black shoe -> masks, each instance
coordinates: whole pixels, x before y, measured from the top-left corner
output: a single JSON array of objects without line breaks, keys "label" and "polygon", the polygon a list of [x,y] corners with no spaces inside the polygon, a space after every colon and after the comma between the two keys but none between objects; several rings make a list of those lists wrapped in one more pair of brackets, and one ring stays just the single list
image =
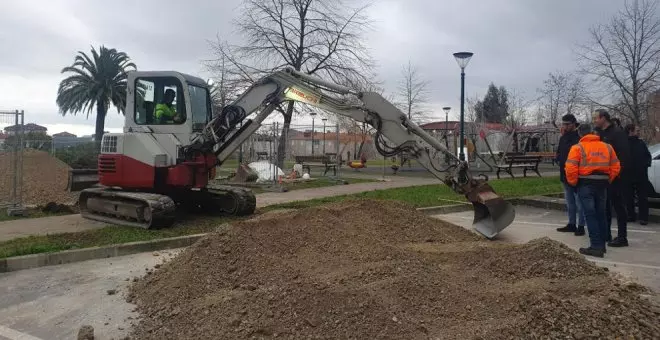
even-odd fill
[{"label": "black shoe", "polygon": [[565,227],[557,228],[557,231],[562,232],[575,232],[576,230],[576,228],[574,224],[567,224]]},{"label": "black shoe", "polygon": [[640,220],[639,223],[641,225],[647,225],[648,223],[648,221],[642,220]]},{"label": "black shoe", "polygon": [[579,251],[582,254],[590,256],[600,257],[600,258],[604,257],[605,250],[603,249],[599,249],[588,247],[590,248],[580,248]]},{"label": "black shoe", "polygon": [[575,236],[581,236],[585,235],[585,227],[583,226],[578,226],[577,230],[574,233]]},{"label": "black shoe", "polygon": [[608,246],[613,247],[624,247],[629,246],[627,239],[628,238],[616,237],[613,241],[608,243]]}]

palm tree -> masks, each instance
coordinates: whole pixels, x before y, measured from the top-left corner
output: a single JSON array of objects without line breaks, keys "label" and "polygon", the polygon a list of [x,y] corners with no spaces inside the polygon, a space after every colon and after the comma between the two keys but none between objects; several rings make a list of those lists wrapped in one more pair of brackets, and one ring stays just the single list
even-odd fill
[{"label": "palm tree", "polygon": [[68,113],[75,114],[79,112],[86,112],[88,118],[94,106],[96,106],[95,140],[97,145],[97,150],[100,150],[101,138],[103,134],[106,114],[112,103],[120,113],[124,114],[126,102],[127,73],[130,68],[137,69],[126,53],[101,46],[98,53],[92,46],[91,50],[92,58],[83,52],[78,52],[72,65],[62,69],[61,73],[71,73],[71,75],[61,81],[59,87],[56,101],[60,111],[63,116]]}]

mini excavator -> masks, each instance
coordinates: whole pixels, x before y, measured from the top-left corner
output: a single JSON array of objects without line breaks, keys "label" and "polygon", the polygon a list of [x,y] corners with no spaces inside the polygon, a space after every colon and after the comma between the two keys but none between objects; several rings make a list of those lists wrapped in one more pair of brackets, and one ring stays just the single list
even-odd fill
[{"label": "mini excavator", "polygon": [[[369,124],[375,129],[375,147],[382,156],[391,157],[404,152],[456,192],[464,195],[474,208],[473,228],[490,240],[514,221],[515,211],[512,205],[496,194],[486,178],[476,178],[471,175],[467,162],[462,161],[378,93],[358,91],[288,68],[267,75],[255,82],[237,99],[214,114],[212,108],[209,84],[200,78],[172,71],[130,71],[128,77],[124,132],[103,134],[96,174],[72,171],[69,177],[69,191],[80,191],[78,203],[83,218],[144,228],[159,228],[171,226],[176,219],[177,207],[193,206],[204,211],[243,216],[255,213],[256,197],[248,188],[213,184],[216,167],[229,158],[246,139],[258,130],[264,120],[280,105],[289,101],[301,102],[331,113]],[[432,148],[448,155],[453,161],[448,169],[441,169],[441,159],[434,159]],[[177,114],[173,117],[165,117],[159,109],[164,102]],[[89,182],[91,176],[96,184],[76,189],[82,182]]]}]

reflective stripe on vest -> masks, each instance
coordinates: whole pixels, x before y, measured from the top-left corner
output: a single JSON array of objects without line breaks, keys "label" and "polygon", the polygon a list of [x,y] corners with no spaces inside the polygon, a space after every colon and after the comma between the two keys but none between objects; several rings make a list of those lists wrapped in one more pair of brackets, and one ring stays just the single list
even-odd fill
[{"label": "reflective stripe on vest", "polygon": [[579,175],[578,178],[587,179],[605,180],[609,180],[609,176],[607,175],[596,175],[592,174],[590,175]]},{"label": "reflective stripe on vest", "polygon": [[[587,157],[586,152],[582,144],[579,143],[577,144],[580,149],[581,153],[581,160],[579,164],[581,166],[601,166],[608,167],[615,163],[616,162],[618,162],[618,159],[612,159],[611,161],[605,162],[591,162],[587,163]],[[611,145],[609,144],[605,144],[608,148],[608,159],[611,159],[612,151]]]},{"label": "reflective stripe on vest", "polygon": [[[609,161],[605,162],[587,162],[587,155],[583,145],[580,143],[576,144],[580,148],[581,156],[581,160],[579,163],[574,160],[568,160],[567,162],[574,164],[579,164],[580,167],[609,167],[618,162],[618,160],[616,157],[612,158],[613,149],[610,144],[605,143],[609,152],[607,157]],[[609,175],[599,172],[594,174],[584,175],[578,175],[578,178],[584,179],[603,180],[609,180]]]}]

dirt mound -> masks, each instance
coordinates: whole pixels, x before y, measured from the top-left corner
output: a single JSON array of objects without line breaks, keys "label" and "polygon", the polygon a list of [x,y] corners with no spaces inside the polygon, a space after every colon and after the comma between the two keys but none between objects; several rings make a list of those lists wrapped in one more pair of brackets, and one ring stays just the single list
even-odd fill
[{"label": "dirt mound", "polygon": [[604,275],[603,270],[592,263],[584,260],[583,256],[563,244],[546,237],[534,240],[522,245],[508,245],[504,248],[482,249],[475,251],[467,251],[458,255],[462,257],[461,261],[465,265],[465,269],[477,272],[491,271],[493,276],[511,281],[517,281],[539,277],[552,279],[565,278],[574,278],[582,276]]},{"label": "dirt mound", "polygon": [[[436,339],[478,339],[567,336],[576,335],[607,337],[610,330],[651,339],[660,329],[657,322],[660,312],[639,296],[640,292],[619,286],[604,272],[555,242],[545,239],[518,246],[486,241],[465,229],[424,216],[407,205],[389,201],[345,201],[227,226],[201,240],[174,259],[132,286],[128,299],[136,304],[143,317],[133,330],[133,337],[139,339],[240,339],[249,338],[324,339],[351,338]],[[613,298],[620,302],[611,307]]]},{"label": "dirt mound", "polygon": [[[23,166],[22,197],[24,205],[44,205],[50,202],[62,204],[71,204],[75,202],[77,198],[77,194],[67,192],[68,172],[69,166],[55,157],[44,151],[30,150],[23,150]],[[8,202],[12,193],[14,172],[11,152],[0,152],[0,202]]]}]

